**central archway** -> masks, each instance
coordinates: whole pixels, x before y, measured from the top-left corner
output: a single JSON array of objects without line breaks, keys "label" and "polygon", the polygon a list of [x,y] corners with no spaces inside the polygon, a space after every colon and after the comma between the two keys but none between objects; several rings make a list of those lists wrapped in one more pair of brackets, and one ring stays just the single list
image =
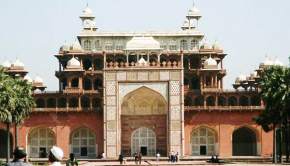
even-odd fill
[{"label": "central archway", "polygon": [[155,156],[156,150],[156,136],[153,130],[152,130],[148,128],[140,127],[142,128],[137,129],[132,133],[131,144],[132,149],[131,152],[132,156],[135,153],[141,152],[143,156]]},{"label": "central archway", "polygon": [[144,156],[155,156],[155,153],[158,152],[162,155],[166,155],[167,151],[167,112],[168,108],[167,103],[163,96],[158,92],[147,87],[143,86],[127,94],[123,99],[121,105],[121,150],[124,155],[131,155],[137,152],[142,152]]},{"label": "central archway", "polygon": [[233,143],[232,150],[233,156],[256,156],[257,154],[257,140],[255,132],[249,128],[245,127],[243,127],[238,129],[233,132],[233,136],[232,145]]}]

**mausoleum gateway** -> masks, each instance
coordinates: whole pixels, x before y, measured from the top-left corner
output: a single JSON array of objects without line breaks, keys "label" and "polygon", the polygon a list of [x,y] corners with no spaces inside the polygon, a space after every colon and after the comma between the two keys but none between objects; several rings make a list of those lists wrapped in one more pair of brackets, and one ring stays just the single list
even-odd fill
[{"label": "mausoleum gateway", "polygon": [[[223,90],[223,79],[226,73],[223,63],[226,54],[218,43],[210,44],[204,40],[204,34],[198,30],[198,22],[202,16],[199,10],[194,5],[187,13],[185,21],[180,30],[173,32],[144,32],[140,33],[124,32],[107,32],[97,29],[92,11],[88,6],[84,9],[80,18],[84,27],[77,37],[77,41],[72,44],[63,44],[55,56],[59,63],[59,69],[54,74],[59,80],[59,91],[55,92],[44,91],[45,87],[42,79],[38,77],[33,80],[29,78],[22,62],[18,60],[11,64],[5,61],[3,65],[9,74],[22,77],[33,84],[36,105],[31,115],[18,129],[18,143],[26,148],[29,158],[45,158],[50,147],[56,145],[62,148],[66,156],[73,152],[79,158],[95,158],[104,152],[108,158],[116,158],[121,153],[129,157],[136,152],[140,152],[145,156],[154,156],[158,152],[165,157],[170,151],[178,152],[182,157],[195,156],[218,155],[223,157],[238,156],[270,156],[272,152],[272,133],[266,133],[253,122],[252,118],[260,113],[264,108],[258,95],[259,89],[257,85],[260,71],[265,67],[273,64],[280,65],[278,61],[274,62],[268,59],[260,64],[259,68],[249,76],[240,75],[234,84],[234,90]],[[5,147],[5,126],[0,124],[0,147]],[[11,128],[11,137],[14,143],[15,130]],[[0,157],[5,157],[5,148],[1,148]]]}]

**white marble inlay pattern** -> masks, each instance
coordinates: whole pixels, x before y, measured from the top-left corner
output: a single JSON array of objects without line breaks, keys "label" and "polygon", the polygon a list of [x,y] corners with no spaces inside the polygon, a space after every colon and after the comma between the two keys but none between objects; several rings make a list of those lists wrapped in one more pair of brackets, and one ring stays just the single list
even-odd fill
[{"label": "white marble inlay pattern", "polygon": [[117,75],[117,80],[120,81],[125,81],[126,79],[126,72],[118,72]]},{"label": "white marble inlay pattern", "polygon": [[112,131],[107,131],[107,145],[116,145],[116,137],[117,135],[115,131],[114,132]]},{"label": "white marble inlay pattern", "polygon": [[143,86],[151,89],[159,93],[163,96],[166,101],[168,101],[168,84],[164,82],[161,82],[157,83],[119,83],[119,103],[122,103],[123,98],[129,93],[139,88],[143,87]]},{"label": "white marble inlay pattern", "polygon": [[170,105],[179,105],[180,103],[180,96],[170,96]]},{"label": "white marble inlay pattern", "polygon": [[170,81],[170,94],[173,95],[179,95],[180,93],[180,84],[179,83],[181,82],[177,81]]},{"label": "white marble inlay pattern", "polygon": [[106,102],[107,106],[115,106],[116,104],[116,96],[107,96],[107,101],[106,99],[107,103]]},{"label": "white marble inlay pattern", "polygon": [[114,106],[107,106],[107,111],[106,109],[107,115],[107,120],[116,120],[116,107]]},{"label": "white marble inlay pattern", "polygon": [[169,80],[169,72],[167,71],[163,71],[161,72],[160,73],[160,80],[164,81]]},{"label": "white marble inlay pattern", "polygon": [[115,95],[116,91],[116,82],[114,81],[106,81],[106,95]]},{"label": "white marble inlay pattern", "polygon": [[180,145],[181,143],[181,131],[171,131],[170,133],[171,139],[170,143],[171,141],[171,145]]}]

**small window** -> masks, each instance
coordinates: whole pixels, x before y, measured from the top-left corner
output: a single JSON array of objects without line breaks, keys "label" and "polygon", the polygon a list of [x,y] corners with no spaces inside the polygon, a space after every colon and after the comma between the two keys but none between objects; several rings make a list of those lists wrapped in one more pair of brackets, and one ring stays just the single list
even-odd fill
[{"label": "small window", "polygon": [[97,40],[95,42],[95,50],[101,50],[101,47],[100,42],[101,41]]},{"label": "small window", "polygon": [[181,40],[180,43],[180,49],[183,50],[188,50],[188,45],[186,40]]},{"label": "small window", "polygon": [[192,50],[198,47],[198,41],[196,40],[191,40],[191,47],[190,45],[191,50]]},{"label": "small window", "polygon": [[91,50],[91,41],[87,40],[85,40],[84,43],[84,49],[87,50]]}]

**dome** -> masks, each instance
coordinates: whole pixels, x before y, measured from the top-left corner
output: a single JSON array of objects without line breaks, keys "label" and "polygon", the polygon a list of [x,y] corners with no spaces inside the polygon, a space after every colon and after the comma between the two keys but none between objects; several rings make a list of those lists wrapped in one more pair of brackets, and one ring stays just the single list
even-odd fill
[{"label": "dome", "polygon": [[11,64],[8,60],[4,62],[3,61],[2,65],[4,68],[8,68],[11,67]]},{"label": "dome", "polygon": [[83,50],[81,46],[78,41],[75,41],[70,47],[70,51],[75,52],[82,52]]},{"label": "dome", "polygon": [[217,69],[217,61],[210,57],[209,58],[205,60],[204,64],[204,68],[207,69]]},{"label": "dome", "polygon": [[212,47],[212,49],[217,50],[223,50],[221,46],[220,46],[218,42],[215,42]]},{"label": "dome", "polygon": [[193,7],[189,9],[187,16],[188,17],[201,17],[200,10],[194,6]]},{"label": "dome", "polygon": [[40,77],[38,76],[37,75],[33,81],[35,83],[41,83],[42,84],[43,83],[43,79]]},{"label": "dome", "polygon": [[70,46],[67,44],[65,44],[61,46],[59,51],[61,52],[68,51],[69,51]]},{"label": "dome", "polygon": [[67,63],[67,68],[80,68],[81,66],[80,62],[75,58],[73,56]]},{"label": "dome", "polygon": [[142,56],[138,62],[138,66],[146,66],[147,64],[146,60],[145,60]]},{"label": "dome", "polygon": [[129,41],[127,42],[126,46],[126,50],[160,50],[160,43],[157,41],[152,37],[134,37]]},{"label": "dome", "polygon": [[24,67],[24,64],[17,58],[13,64],[11,64],[15,67]]},{"label": "dome", "polygon": [[240,74],[242,75],[239,75],[237,79],[240,81],[246,81],[247,79],[246,75]]},{"label": "dome", "polygon": [[200,48],[203,49],[212,49],[211,45],[205,41],[201,46]]},{"label": "dome", "polygon": [[249,75],[252,77],[257,77],[257,71],[255,71]]},{"label": "dome", "polygon": [[275,64],[273,65],[279,66],[283,66],[283,63],[277,59],[273,62]]},{"label": "dome", "polygon": [[27,74],[24,78],[24,80],[25,80],[30,83],[34,82],[33,81]]},{"label": "dome", "polygon": [[87,6],[86,7],[82,12],[82,16],[80,17],[94,17],[93,14],[92,10]]}]

